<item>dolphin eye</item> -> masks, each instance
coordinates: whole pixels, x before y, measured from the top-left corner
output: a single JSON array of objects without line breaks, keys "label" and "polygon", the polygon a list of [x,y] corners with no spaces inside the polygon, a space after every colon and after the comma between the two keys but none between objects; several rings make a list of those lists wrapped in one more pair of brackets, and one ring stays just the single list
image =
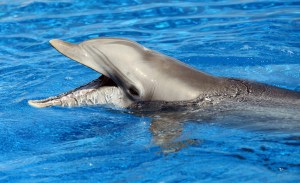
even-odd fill
[{"label": "dolphin eye", "polygon": [[140,96],[139,95],[139,92],[138,91],[135,87],[131,86],[128,91],[129,91],[130,94],[136,97]]}]

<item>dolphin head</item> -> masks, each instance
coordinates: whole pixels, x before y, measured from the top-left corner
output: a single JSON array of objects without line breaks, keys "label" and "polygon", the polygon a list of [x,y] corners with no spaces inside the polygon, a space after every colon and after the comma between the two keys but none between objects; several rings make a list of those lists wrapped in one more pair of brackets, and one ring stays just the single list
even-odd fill
[{"label": "dolphin head", "polygon": [[[191,100],[197,98],[201,93],[196,89],[199,85],[199,76],[206,81],[201,87],[205,89],[205,83],[209,83],[213,78],[190,67],[172,58],[147,48],[133,41],[117,38],[98,38],[85,41],[79,44],[74,44],[55,39],[50,41],[50,44],[61,53],[70,58],[102,74],[100,78],[84,86],[58,96],[42,100],[32,100],[28,103],[37,107],[45,107],[55,105],[66,105],[71,106],[78,105],[112,104],[118,107],[129,107],[133,102],[148,101],[166,101],[170,102]],[[111,101],[107,101],[107,96],[110,96]]]},{"label": "dolphin head", "polygon": [[149,69],[142,68],[145,54],[150,50],[140,45],[135,42],[123,39],[103,38],[101,39],[94,39],[86,41],[76,45],[64,42],[60,40],[54,40],[50,41],[53,47],[63,54],[72,59],[96,71],[109,78],[123,91],[126,96],[132,100],[144,100],[149,99],[149,95],[146,88],[149,84],[149,81],[143,82],[148,79],[148,75]]}]

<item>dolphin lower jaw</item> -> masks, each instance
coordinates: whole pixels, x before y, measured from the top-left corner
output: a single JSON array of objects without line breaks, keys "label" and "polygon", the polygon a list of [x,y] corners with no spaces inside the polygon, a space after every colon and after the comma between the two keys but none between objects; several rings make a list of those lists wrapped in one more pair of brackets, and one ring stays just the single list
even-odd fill
[{"label": "dolphin lower jaw", "polygon": [[123,98],[125,97],[122,91],[117,87],[102,87],[101,89],[89,90],[85,90],[77,91],[73,93],[67,95],[52,97],[46,99],[40,100],[31,100],[30,99],[29,104],[35,107],[39,107],[40,108],[53,106],[72,107],[78,106],[103,105],[111,105],[123,108],[127,106],[128,105],[124,100]]},{"label": "dolphin lower jaw", "polygon": [[121,88],[116,85],[111,79],[103,75],[101,77],[85,85],[65,93],[61,94],[57,96],[46,98],[48,99],[36,100],[32,100],[28,101],[29,104],[35,107],[41,108],[54,106],[73,107],[77,106],[104,105],[111,105],[115,107],[125,108],[133,102],[129,99],[126,95]]}]

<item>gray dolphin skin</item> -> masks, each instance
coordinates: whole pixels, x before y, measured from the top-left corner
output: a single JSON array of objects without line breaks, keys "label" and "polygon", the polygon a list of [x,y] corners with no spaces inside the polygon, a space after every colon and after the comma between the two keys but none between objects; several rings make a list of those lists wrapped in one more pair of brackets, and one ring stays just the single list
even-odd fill
[{"label": "gray dolphin skin", "polygon": [[50,44],[61,53],[70,58],[94,70],[102,75],[97,79],[85,85],[63,94],[45,99],[39,100],[28,100],[29,104],[35,107],[66,106],[70,107],[74,106],[107,105],[122,108],[133,108],[140,104],[145,104],[150,103],[152,107],[157,103],[163,103],[175,106],[185,104],[191,104],[201,106],[218,104],[229,100],[239,103],[241,102],[270,103],[278,105],[284,104],[300,106],[300,93],[298,92],[258,83],[238,79],[217,77],[206,74],[191,67],[175,59],[144,47],[136,42],[130,40],[118,38],[98,38],[85,41],[79,44],[74,44],[55,39],[50,41]]}]

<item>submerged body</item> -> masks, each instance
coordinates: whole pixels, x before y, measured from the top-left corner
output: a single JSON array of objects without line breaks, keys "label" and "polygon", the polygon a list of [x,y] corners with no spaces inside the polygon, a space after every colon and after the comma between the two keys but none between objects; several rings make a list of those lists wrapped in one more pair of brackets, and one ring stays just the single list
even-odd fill
[{"label": "submerged body", "polygon": [[183,102],[186,105],[192,104],[196,102],[201,105],[213,105],[228,100],[238,102],[252,102],[259,103],[258,101],[269,103],[280,104],[284,103],[292,105],[300,105],[300,93],[293,91],[263,84],[236,79],[216,77],[209,75],[190,67],[175,59],[151,50],[144,47],[135,42],[124,39],[107,38],[89,40],[76,45],[58,40],[54,40],[50,41],[53,47],[66,56],[85,65],[102,74],[101,77],[83,86],[58,96],[40,100],[30,100],[29,104],[36,107],[63,106],[104,105],[110,105],[123,108],[135,108],[137,104],[158,103],[170,105],[178,105]]}]

